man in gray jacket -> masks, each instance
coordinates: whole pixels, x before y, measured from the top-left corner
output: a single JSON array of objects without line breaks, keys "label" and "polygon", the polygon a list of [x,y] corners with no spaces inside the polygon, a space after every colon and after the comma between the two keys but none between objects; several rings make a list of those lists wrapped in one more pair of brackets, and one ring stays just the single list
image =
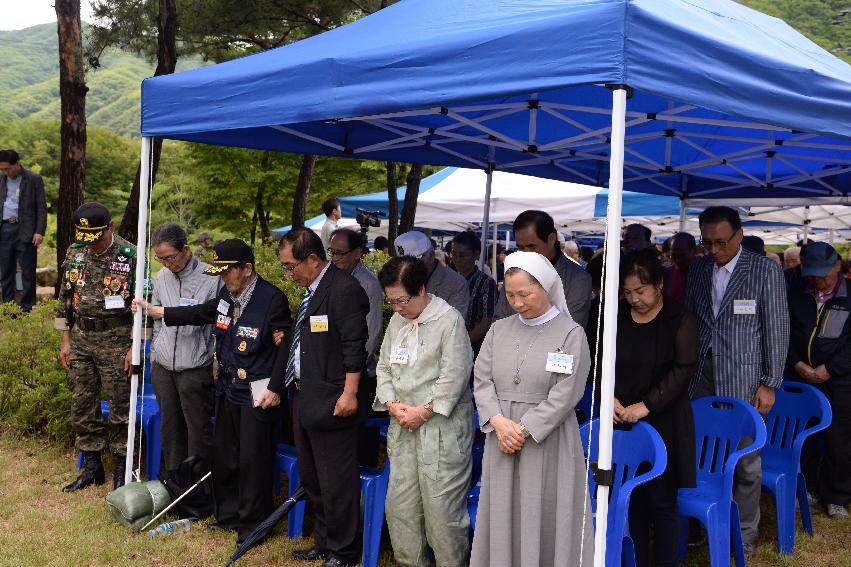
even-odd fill
[{"label": "man in gray jacket", "polygon": [[[210,463],[212,443],[213,387],[212,371],[214,340],[210,326],[190,326],[168,327],[160,320],[155,320],[151,351],[151,380],[160,408],[162,419],[161,435],[166,470],[176,469],[188,456],[197,456]],[[209,266],[194,257],[188,244],[186,232],[177,224],[163,224],[156,228],[151,240],[154,253],[163,266],[153,284],[152,305],[169,307],[201,304],[215,297],[220,286],[220,278],[211,278],[202,272]]]},{"label": "man in gray jacket", "polygon": [[0,150],[0,214],[0,282],[2,282],[2,302],[10,302],[15,300],[17,265],[21,265],[22,295],[19,305],[25,311],[30,311],[36,301],[36,270],[37,248],[43,240],[46,228],[46,200],[43,180],[38,174],[26,169],[21,165],[18,154],[13,150]]}]

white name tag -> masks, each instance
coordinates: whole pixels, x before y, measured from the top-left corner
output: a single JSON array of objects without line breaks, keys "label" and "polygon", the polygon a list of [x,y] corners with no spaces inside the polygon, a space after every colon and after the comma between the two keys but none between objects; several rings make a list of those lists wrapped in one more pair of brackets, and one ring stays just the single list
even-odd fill
[{"label": "white name tag", "polygon": [[221,299],[218,305],[217,310],[220,314],[227,315],[230,307],[229,303],[227,302],[223,299]]},{"label": "white name tag", "polygon": [[390,364],[394,364],[407,365],[409,360],[409,353],[408,348],[404,347],[400,347],[395,349],[391,355],[390,360]]},{"label": "white name tag", "polygon": [[198,304],[198,300],[191,298],[180,298],[179,302],[179,306],[183,307],[184,306],[194,306]]},{"label": "white name tag", "polygon": [[734,300],[734,314],[739,315],[756,315],[756,300]]},{"label": "white name tag", "polygon": [[310,326],[311,332],[317,333],[318,332],[328,332],[328,315],[318,315],[316,316],[310,316]]},{"label": "white name tag", "polygon": [[105,309],[109,310],[112,309],[125,309],[125,304],[124,299],[119,295],[104,297]]},{"label": "white name tag", "polygon": [[548,352],[545,370],[548,372],[552,372],[564,374],[573,374],[574,359],[573,355],[557,352]]}]

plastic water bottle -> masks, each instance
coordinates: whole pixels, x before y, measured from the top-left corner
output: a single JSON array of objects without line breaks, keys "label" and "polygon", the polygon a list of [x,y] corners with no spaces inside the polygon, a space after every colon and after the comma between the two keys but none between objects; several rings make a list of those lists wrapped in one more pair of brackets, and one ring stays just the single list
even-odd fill
[{"label": "plastic water bottle", "polygon": [[147,532],[149,536],[158,536],[162,535],[183,533],[189,531],[191,526],[191,519],[182,519],[172,522],[166,522]]}]

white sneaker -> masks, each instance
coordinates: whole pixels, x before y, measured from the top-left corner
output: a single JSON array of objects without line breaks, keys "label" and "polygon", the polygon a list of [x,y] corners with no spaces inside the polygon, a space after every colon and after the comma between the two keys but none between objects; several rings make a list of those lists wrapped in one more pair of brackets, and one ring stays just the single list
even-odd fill
[{"label": "white sneaker", "polygon": [[827,514],[831,519],[840,520],[845,520],[849,519],[849,513],[845,507],[834,504],[827,504]]}]

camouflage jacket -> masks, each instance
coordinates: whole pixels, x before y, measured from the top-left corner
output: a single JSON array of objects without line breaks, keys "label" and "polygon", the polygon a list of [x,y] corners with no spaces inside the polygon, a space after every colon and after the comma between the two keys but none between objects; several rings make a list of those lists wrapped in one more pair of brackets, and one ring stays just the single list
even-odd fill
[{"label": "camouflage jacket", "polygon": [[62,277],[56,318],[66,318],[69,307],[78,317],[97,318],[110,318],[123,315],[131,320],[130,301],[134,293],[136,258],[136,248],[120,236],[115,235],[113,243],[101,254],[94,254],[85,244],[72,244],[68,249],[60,271]]}]

